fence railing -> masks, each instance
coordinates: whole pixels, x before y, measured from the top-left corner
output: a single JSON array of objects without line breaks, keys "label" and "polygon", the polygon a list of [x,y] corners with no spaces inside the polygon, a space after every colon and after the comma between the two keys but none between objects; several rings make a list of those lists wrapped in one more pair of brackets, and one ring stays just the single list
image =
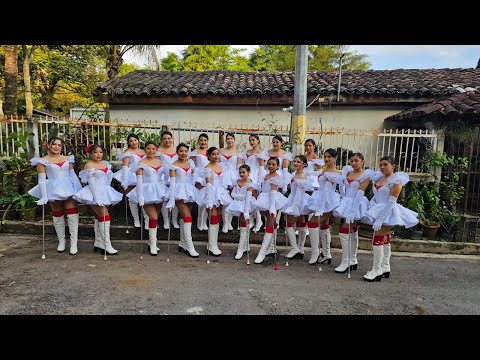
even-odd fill
[{"label": "fence railing", "polygon": [[[280,135],[289,143],[289,128],[284,126],[243,126],[239,124],[222,125],[216,124],[209,126],[192,122],[163,123],[159,121],[149,120],[139,123],[115,120],[109,123],[43,117],[35,120],[36,126],[34,127],[40,146],[46,143],[48,138],[54,134],[64,140],[64,154],[84,153],[87,145],[94,143],[101,145],[106,153],[106,158],[110,161],[115,160],[117,154],[127,150],[126,139],[129,133],[136,133],[142,141],[149,140],[160,141],[161,132],[167,129],[172,133],[176,144],[183,142],[193,147],[197,144],[198,136],[202,133],[209,135],[209,146],[222,146],[224,134],[229,131],[235,135],[236,145],[239,150],[249,148],[249,134],[258,134],[262,148],[270,148],[272,135]],[[360,152],[365,156],[365,167],[376,169],[381,157],[391,154],[396,160],[401,170],[413,173],[422,173],[420,166],[422,155],[429,149],[437,149],[437,134],[434,130],[416,129],[371,129],[323,128],[307,127],[305,139],[311,138],[317,143],[317,153],[321,156],[327,148],[337,149],[339,169],[348,163],[348,155],[352,152]],[[12,134],[26,134],[27,119],[0,119],[0,156],[8,158],[14,153],[23,151],[12,138]],[[41,149],[36,149],[37,155],[42,155]]]}]

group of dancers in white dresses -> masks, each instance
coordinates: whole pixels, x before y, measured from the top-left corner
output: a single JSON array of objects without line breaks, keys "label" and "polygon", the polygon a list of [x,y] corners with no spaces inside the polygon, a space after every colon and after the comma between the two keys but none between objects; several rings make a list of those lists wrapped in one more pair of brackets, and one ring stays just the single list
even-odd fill
[{"label": "group of dancers in white dresses", "polygon": [[[408,173],[395,172],[397,165],[395,159],[387,155],[380,160],[379,171],[364,170],[364,157],[360,152],[349,155],[349,164],[337,171],[337,151],[330,148],[323,153],[323,160],[315,154],[315,142],[311,139],[305,140],[305,155],[295,155],[282,149],[283,139],[278,135],[273,136],[271,149],[261,150],[259,137],[255,133],[249,136],[250,149],[238,152],[235,146],[235,135],[226,133],[226,148],[208,147],[208,135],[203,133],[198,137],[198,148],[191,150],[183,142],[174,147],[172,133],[163,131],[161,146],[149,140],[141,150],[139,138],[133,133],[127,137],[128,149],[117,157],[122,163],[122,168],[113,174],[111,164],[103,159],[102,147],[92,144],[87,149],[91,158],[77,176],[73,168],[74,156],[61,156],[63,141],[56,136],[48,141],[48,154],[41,158],[32,158],[31,163],[37,166],[39,184],[28,192],[39,199],[38,205],[51,204],[53,222],[59,241],[57,251],[63,252],[66,246],[64,213],[66,212],[70,238],[70,254],[77,255],[78,221],[77,203],[90,205],[95,214],[94,226],[95,234],[94,250],[111,255],[119,254],[111,244],[109,207],[123,200],[123,194],[112,187],[112,179],[116,179],[124,189],[134,221],[134,226],[140,228],[143,220],[148,231],[148,251],[153,256],[158,255],[157,234],[159,215],[163,217],[163,226],[166,230],[171,226],[180,229],[179,251],[193,257],[199,256],[192,240],[192,205],[198,205],[197,229],[208,230],[207,254],[214,256],[222,255],[218,240],[221,218],[223,234],[233,230],[232,217],[239,217],[240,235],[235,259],[240,260],[249,249],[249,230],[258,232],[265,223],[263,242],[253,263],[260,264],[270,255],[276,255],[276,234],[283,213],[285,229],[291,250],[284,256],[288,259],[303,259],[306,239],[309,235],[311,250],[308,264],[332,263],[330,225],[331,215],[342,219],[339,232],[342,249],[341,261],[335,269],[338,274],[357,269],[358,221],[372,225],[374,232],[372,243],[373,251],[373,267],[363,276],[366,281],[379,281],[390,276],[390,231],[393,226],[412,227],[418,223],[417,214],[396,202],[402,188],[409,180]],[[369,200],[365,195],[365,191],[372,181],[373,197]]]}]

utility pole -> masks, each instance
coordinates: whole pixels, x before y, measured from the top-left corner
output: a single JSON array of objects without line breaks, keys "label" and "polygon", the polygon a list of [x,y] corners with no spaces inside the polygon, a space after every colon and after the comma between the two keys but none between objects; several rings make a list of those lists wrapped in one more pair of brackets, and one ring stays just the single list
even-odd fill
[{"label": "utility pole", "polygon": [[295,155],[303,154],[303,144],[305,139],[306,121],[307,82],[308,58],[308,50],[307,45],[296,45],[295,83],[294,84],[294,103],[292,121],[290,132],[290,141],[292,145],[291,152]]}]

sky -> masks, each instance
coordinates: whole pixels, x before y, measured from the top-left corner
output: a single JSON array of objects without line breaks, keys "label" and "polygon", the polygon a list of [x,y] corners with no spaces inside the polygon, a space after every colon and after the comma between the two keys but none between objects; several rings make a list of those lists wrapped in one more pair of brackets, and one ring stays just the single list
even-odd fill
[{"label": "sky", "polygon": [[[368,55],[367,60],[372,63],[371,69],[376,70],[409,69],[454,68],[475,68],[480,58],[480,45],[350,45],[349,51],[356,51],[362,54]],[[180,54],[181,50],[189,45],[165,45],[160,52],[160,57],[164,57],[169,52]],[[127,63],[135,63],[139,65],[143,65],[142,59],[135,58],[131,56],[130,52],[126,52],[125,59]],[[232,45],[233,47],[247,49],[244,53],[246,55],[252,51],[258,45]]]}]

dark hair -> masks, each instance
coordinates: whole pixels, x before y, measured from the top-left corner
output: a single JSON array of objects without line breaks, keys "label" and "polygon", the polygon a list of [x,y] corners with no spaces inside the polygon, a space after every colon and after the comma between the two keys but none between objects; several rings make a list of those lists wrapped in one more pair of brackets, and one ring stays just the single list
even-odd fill
[{"label": "dark hair", "polygon": [[296,155],[295,158],[299,158],[303,163],[304,167],[307,167],[308,166],[308,162],[306,156],[304,155]]},{"label": "dark hair", "polygon": [[207,150],[207,158],[210,159],[210,155],[214,152],[213,151],[217,150],[218,152],[218,148],[213,146],[211,147]]},{"label": "dark hair", "polygon": [[338,155],[336,150],[332,148],[330,148],[324,151],[326,152],[323,153],[327,153],[329,154],[333,157],[336,158],[337,156]]},{"label": "dark hair", "polygon": [[225,138],[229,137],[229,136],[233,138],[234,139],[235,139],[235,135],[231,132],[227,132],[225,136]]},{"label": "dark hair", "polygon": [[209,138],[207,134],[205,133],[201,133],[198,138],[199,139],[202,137],[206,138],[207,142],[209,139]]},{"label": "dark hair", "polygon": [[268,162],[272,160],[276,162],[277,166],[280,166],[280,162],[278,158],[279,157],[270,157],[267,161],[267,165],[268,163]]},{"label": "dark hair", "polygon": [[385,156],[380,159],[380,161],[384,160],[388,162],[394,166],[394,173],[396,170],[397,166],[397,162],[393,157],[388,155],[389,156]]},{"label": "dark hair", "polygon": [[260,139],[258,134],[253,134],[253,133],[249,135],[249,139],[252,137],[256,138],[260,143]]},{"label": "dark hair", "polygon": [[62,144],[63,146],[63,140],[61,138],[54,136],[52,137],[48,140],[48,145],[50,145],[56,140],[60,140],[60,141]]},{"label": "dark hair", "polygon": [[153,144],[157,149],[157,144],[153,141],[147,141],[144,146],[145,150],[147,146],[151,144]]},{"label": "dark hair", "polygon": [[138,140],[140,142],[139,138],[136,134],[132,133],[128,135],[127,138],[127,146],[130,148],[129,144],[128,146],[129,140],[129,139],[133,137],[134,138]]},{"label": "dark hair", "polygon": [[308,144],[306,143],[309,142],[315,147],[316,145],[315,141],[312,139],[307,139],[306,141],[305,139],[304,145]]},{"label": "dark hair", "polygon": [[178,152],[181,147],[185,147],[188,151],[189,150],[189,146],[184,143],[179,143],[181,144],[178,144],[176,148],[176,152]]},{"label": "dark hair", "polygon": [[102,151],[103,153],[103,149],[100,145],[96,144],[91,144],[90,146],[89,144],[88,152],[89,154],[93,154],[94,151],[98,148],[100,148]]},{"label": "dark hair", "polygon": [[364,160],[364,157],[362,153],[358,152],[354,153],[353,153],[349,156],[349,160],[350,159],[355,156],[361,159],[362,160]]},{"label": "dark hair", "polygon": [[246,172],[251,172],[251,170],[250,166],[246,164],[242,164],[239,168],[239,170],[241,169],[245,169],[248,171]]},{"label": "dark hair", "polygon": [[282,144],[283,143],[283,139],[282,139],[281,135],[275,135],[274,137],[273,135],[272,141],[275,139],[279,140]]},{"label": "dark hair", "polygon": [[166,130],[164,131],[162,131],[161,135],[161,139],[163,139],[163,136],[166,135],[170,135],[172,138],[173,140],[173,135],[170,131]]}]

